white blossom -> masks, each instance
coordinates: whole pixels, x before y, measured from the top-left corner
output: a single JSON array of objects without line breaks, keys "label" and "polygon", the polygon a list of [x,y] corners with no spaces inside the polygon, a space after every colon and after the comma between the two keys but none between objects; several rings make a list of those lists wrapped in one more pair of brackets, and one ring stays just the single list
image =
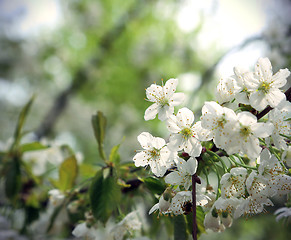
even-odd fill
[{"label": "white blossom", "polygon": [[241,199],[240,199],[236,197],[231,197],[225,198],[219,197],[215,202],[213,205],[217,210],[217,211],[221,213],[222,212],[226,212],[232,215],[233,217],[234,211],[239,204],[241,203]]},{"label": "white blossom", "polygon": [[158,118],[162,121],[166,120],[170,116],[173,114],[174,110],[174,106],[176,106],[180,104],[184,101],[185,95],[184,97],[184,93],[175,93],[177,84],[178,84],[178,79],[169,79],[164,86],[161,86],[154,84],[147,88],[146,91],[147,100],[151,102],[155,102],[151,106],[147,108],[144,115],[144,119],[147,121],[155,118],[158,113]]},{"label": "white blossom", "polygon": [[228,108],[221,106],[215,102],[206,102],[205,103],[202,109],[201,124],[203,128],[208,130],[210,132],[206,136],[205,140],[209,140],[213,139],[214,142],[217,147],[225,149],[229,146],[232,140],[231,137],[233,130],[235,122],[236,124],[237,117],[234,111]]},{"label": "white blossom", "polygon": [[269,112],[269,122],[271,122],[274,126],[274,130],[271,136],[273,140],[275,147],[286,150],[287,149],[286,138],[281,135],[290,136],[291,134],[291,126],[290,122],[291,108],[291,103],[287,101],[284,101],[279,107],[274,109]]},{"label": "white blossom", "polygon": [[176,215],[180,215],[184,213],[184,208],[187,203],[191,203],[192,206],[192,191],[180,191],[173,197],[170,209],[171,209],[171,212]]},{"label": "white blossom", "polygon": [[248,198],[244,199],[242,199],[240,204],[237,207],[234,213],[234,217],[235,219],[243,215],[250,215],[248,216],[254,215],[260,213],[264,210],[264,206],[273,206],[273,204],[269,198],[263,197],[259,199],[256,199],[250,196]]},{"label": "white blossom", "polygon": [[146,132],[142,132],[138,137],[138,140],[140,144],[144,149],[143,151],[139,152],[135,155],[133,159],[136,167],[150,165],[151,170],[155,175],[159,177],[164,175],[167,169],[171,167],[172,166],[175,155],[175,153],[172,153],[168,148],[164,139],[157,137],[153,137],[150,133]]},{"label": "white blossom", "polygon": [[247,170],[245,168],[241,167],[235,167],[237,168],[232,168],[229,173],[225,173],[222,177],[220,182],[221,184],[221,195],[223,198],[234,197],[240,197],[245,195],[245,183],[247,174]]},{"label": "white blossom", "polygon": [[262,152],[258,161],[260,164],[258,170],[258,172],[263,178],[266,183],[266,189],[268,192],[268,196],[271,197],[275,195],[283,195],[289,193],[291,190],[291,177],[285,174],[284,170],[281,164],[277,158],[268,151],[268,149],[264,149]]},{"label": "white blossom", "polygon": [[171,203],[171,198],[170,198],[167,200],[164,199],[164,195],[161,195],[161,196],[158,203],[157,203],[149,210],[149,214],[151,214],[159,209],[160,213],[166,214],[170,212],[168,211],[170,207]]},{"label": "white blossom", "polygon": [[194,120],[194,115],[192,111],[187,108],[183,108],[178,111],[176,116],[174,115],[170,116],[167,122],[167,126],[168,130],[172,133],[170,137],[168,145],[170,149],[178,150],[182,150],[182,149],[190,155],[196,157],[200,155],[202,148],[200,141],[197,138],[197,134],[194,125],[193,126]]},{"label": "white blossom", "polygon": [[263,110],[265,108],[269,105],[274,108],[278,105],[283,101],[287,99],[285,95],[280,89],[287,83],[287,78],[290,74],[289,69],[281,69],[273,76],[272,68],[271,64],[268,58],[259,58],[257,63],[255,69],[254,77],[252,78],[246,83],[250,92],[250,103],[252,107],[259,111]]},{"label": "white blossom", "polygon": [[249,91],[246,86],[245,81],[248,81],[249,78],[252,77],[252,73],[248,71],[241,67],[235,67],[234,70],[235,75],[233,75],[229,77],[220,79],[219,83],[217,87],[216,94],[218,101],[221,104],[231,101],[235,98],[237,102],[245,104],[249,104]]},{"label": "white blossom", "polygon": [[177,167],[178,171],[174,171],[169,174],[165,177],[165,182],[174,185],[183,185],[186,191],[187,190],[188,190],[192,183],[192,175],[194,175],[196,171],[198,165],[198,161],[195,158],[191,157],[186,161],[180,157],[178,160]]},{"label": "white blossom", "polygon": [[212,211],[210,211],[205,215],[204,222],[205,229],[210,229],[215,232],[220,232],[225,230],[225,228],[223,224],[221,223],[220,218],[219,216],[213,216]]},{"label": "white blossom", "polygon": [[259,137],[264,138],[269,136],[272,134],[274,127],[272,123],[265,123],[257,122],[257,118],[252,113],[244,111],[237,114],[237,125],[233,129],[232,136],[232,140],[228,146],[227,145],[227,150],[228,154],[239,153],[245,154],[251,159],[256,159],[259,155],[262,149],[259,144]]}]

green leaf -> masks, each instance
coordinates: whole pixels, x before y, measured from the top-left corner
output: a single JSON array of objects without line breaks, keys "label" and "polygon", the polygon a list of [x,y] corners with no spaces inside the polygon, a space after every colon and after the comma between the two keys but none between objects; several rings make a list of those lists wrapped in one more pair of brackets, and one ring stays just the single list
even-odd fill
[{"label": "green leaf", "polygon": [[[111,215],[113,211],[117,206],[118,202],[120,201],[121,195],[120,187],[117,183],[117,179],[114,175],[114,169],[110,167],[110,172],[108,175],[104,173],[103,169],[97,172],[91,184],[89,191],[90,200],[92,212],[94,217],[104,223],[105,223]],[[107,175],[107,177],[103,176]]]},{"label": "green leaf", "polygon": [[200,236],[201,234],[207,232],[205,231],[204,222],[205,214],[202,207],[200,206],[196,206],[196,214],[197,230],[197,235]]},{"label": "green leaf", "polygon": [[141,180],[145,183],[145,184],[148,189],[152,192],[160,195],[161,194],[163,193],[166,187],[164,183],[160,179],[153,177],[149,176],[151,177],[148,177]]},{"label": "green leaf", "polygon": [[179,215],[174,217],[174,240],[187,240],[186,224],[185,217],[184,215]]},{"label": "green leaf", "polygon": [[59,189],[64,191],[72,188],[74,185],[78,172],[78,168],[77,161],[74,155],[64,160],[60,167],[59,172],[59,180],[58,185]]},{"label": "green leaf", "polygon": [[79,166],[80,174],[81,176],[85,178],[89,178],[94,177],[95,174],[97,169],[100,169],[99,165],[97,168],[97,166],[93,166],[90,164],[83,163]]},{"label": "green leaf", "polygon": [[109,157],[109,161],[113,163],[118,165],[120,162],[120,156],[118,152],[120,145],[119,143],[118,145],[114,146],[111,150]]},{"label": "green leaf", "polygon": [[98,111],[97,114],[92,116],[92,124],[94,132],[95,137],[97,141],[99,150],[100,157],[104,160],[107,160],[106,155],[104,151],[104,140],[105,136],[106,128],[107,121],[105,116],[104,116],[102,112]]},{"label": "green leaf", "polygon": [[23,108],[20,113],[19,118],[18,116],[18,121],[14,134],[14,142],[12,146],[12,148],[16,147],[19,143],[21,138],[21,132],[26,119],[28,113],[34,100],[35,96],[33,95]]},{"label": "green leaf", "polygon": [[4,168],[5,176],[5,193],[7,197],[11,200],[14,200],[17,195],[18,195],[21,188],[21,179],[20,162],[18,158],[17,157],[13,157],[9,163],[8,161]]},{"label": "green leaf", "polygon": [[31,142],[33,143],[29,143],[23,144],[21,145],[19,150],[22,152],[33,151],[41,150],[49,148],[47,146],[40,144],[42,143],[36,142]]}]

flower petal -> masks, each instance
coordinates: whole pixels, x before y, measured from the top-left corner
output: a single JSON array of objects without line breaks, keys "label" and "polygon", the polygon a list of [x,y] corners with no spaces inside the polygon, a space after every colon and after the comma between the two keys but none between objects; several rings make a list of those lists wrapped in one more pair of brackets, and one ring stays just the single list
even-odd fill
[{"label": "flower petal", "polygon": [[185,107],[179,110],[176,117],[178,126],[182,127],[180,128],[189,127],[187,128],[191,127],[191,126],[194,121],[194,116],[193,112],[189,109]]},{"label": "flower petal", "polygon": [[157,103],[155,103],[153,104],[146,109],[144,116],[145,121],[151,120],[155,118],[158,112],[159,106]]},{"label": "flower petal", "polygon": [[134,157],[133,159],[136,167],[143,166],[145,166],[149,164],[149,161],[148,160],[150,156],[144,151],[137,153]]},{"label": "flower petal", "polygon": [[289,77],[290,73],[290,72],[287,68],[285,69],[280,69],[272,78],[273,82],[272,86],[276,88],[280,88],[284,86],[287,82],[287,78]]},{"label": "flower petal", "polygon": [[286,95],[278,89],[272,89],[272,91],[271,91],[267,94],[266,95],[266,99],[268,103],[269,103],[272,108],[273,106],[273,108],[277,106],[282,102],[286,100]]},{"label": "flower petal", "polygon": [[156,102],[157,100],[157,98],[161,97],[161,96],[163,92],[163,90],[161,86],[155,84],[151,84],[151,86],[146,89],[146,94],[147,98],[149,101]]},{"label": "flower petal", "polygon": [[272,67],[271,63],[268,58],[259,58],[255,67],[255,71],[258,76],[263,77],[265,82],[271,83],[273,73],[272,71]]},{"label": "flower petal", "polygon": [[142,132],[137,138],[140,144],[144,149],[148,149],[152,148],[152,142],[154,137],[149,133],[147,132]]},{"label": "flower petal", "polygon": [[251,106],[257,110],[260,111],[264,109],[268,105],[268,101],[267,101],[265,96],[267,95],[265,94],[261,91],[256,91],[252,93],[251,93],[249,98]]},{"label": "flower petal", "polygon": [[265,138],[271,135],[274,129],[274,125],[271,123],[256,123],[251,126],[251,129],[256,137],[260,137]]},{"label": "flower petal", "polygon": [[190,175],[194,175],[195,174],[197,169],[198,163],[197,159],[193,157],[190,157],[190,159],[188,159],[187,164],[187,171]]},{"label": "flower petal", "polygon": [[182,130],[181,129],[177,124],[177,120],[175,115],[171,115],[168,119],[167,122],[167,126],[168,130],[172,133],[177,133]]},{"label": "flower petal", "polygon": [[169,100],[169,104],[173,106],[176,106],[182,104],[185,99],[185,94],[183,93],[174,93],[170,99]]},{"label": "flower petal", "polygon": [[163,106],[159,108],[158,117],[159,120],[164,121],[168,119],[174,112],[174,107],[166,105]]},{"label": "flower petal", "polygon": [[164,87],[163,86],[164,93],[167,98],[171,98],[176,90],[176,88],[178,84],[178,79],[174,79],[172,78],[168,80],[167,81]]}]

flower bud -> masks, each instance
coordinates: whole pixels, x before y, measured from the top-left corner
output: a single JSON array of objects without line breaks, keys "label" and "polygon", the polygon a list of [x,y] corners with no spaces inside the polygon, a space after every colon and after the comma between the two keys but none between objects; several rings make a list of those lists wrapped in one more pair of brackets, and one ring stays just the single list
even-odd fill
[{"label": "flower bud", "polygon": [[[165,212],[169,209],[171,202],[171,198],[170,196],[169,198],[167,193],[165,194],[165,193],[160,197],[159,202],[159,208],[160,212]],[[165,200],[164,194],[165,196],[166,194],[166,199],[168,200]]]},{"label": "flower bud", "polygon": [[221,220],[222,224],[226,227],[231,227],[233,220],[231,216],[231,215],[226,212],[223,212],[222,215]]},{"label": "flower bud", "polygon": [[217,215],[217,217],[214,217],[212,213],[214,211],[212,211],[208,212],[205,216],[204,223],[205,228],[207,229],[211,229],[213,231],[217,232],[222,230],[221,227],[220,219]]}]

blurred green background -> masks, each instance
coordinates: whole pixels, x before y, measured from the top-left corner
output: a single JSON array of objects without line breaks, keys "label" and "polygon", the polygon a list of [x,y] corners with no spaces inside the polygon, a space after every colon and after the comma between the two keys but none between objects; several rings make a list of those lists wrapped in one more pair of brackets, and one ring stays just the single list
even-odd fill
[{"label": "blurred green background", "polygon": [[[145,89],[154,82],[160,84],[162,79],[179,78],[178,90],[186,93],[185,105],[193,110],[198,118],[201,107],[206,100],[213,100],[215,88],[220,77],[232,75],[233,66],[240,65],[251,69],[259,57],[269,56],[275,71],[286,67],[290,69],[291,43],[291,1],[287,0],[272,1],[232,0],[207,0],[203,1],[189,0],[72,0],[0,0],[0,147],[4,148],[12,135],[20,109],[32,95],[36,93],[36,99],[26,125],[25,129],[31,132],[26,139],[52,139],[58,143],[66,143],[83,154],[85,162],[94,163],[100,161],[91,125],[91,116],[98,110],[103,112],[108,120],[108,126],[105,146],[109,149],[126,138],[120,149],[122,161],[131,161],[135,149],[139,148],[136,136],[143,131],[149,131],[154,135],[167,137],[165,126],[157,120],[147,122],[143,121],[143,114],[149,103],[145,101]],[[283,230],[288,227],[275,222],[274,217],[266,214],[254,220],[238,221],[234,227],[219,235],[204,235],[202,239],[269,239],[268,230],[272,229],[281,233],[276,239],[287,239]]]}]

